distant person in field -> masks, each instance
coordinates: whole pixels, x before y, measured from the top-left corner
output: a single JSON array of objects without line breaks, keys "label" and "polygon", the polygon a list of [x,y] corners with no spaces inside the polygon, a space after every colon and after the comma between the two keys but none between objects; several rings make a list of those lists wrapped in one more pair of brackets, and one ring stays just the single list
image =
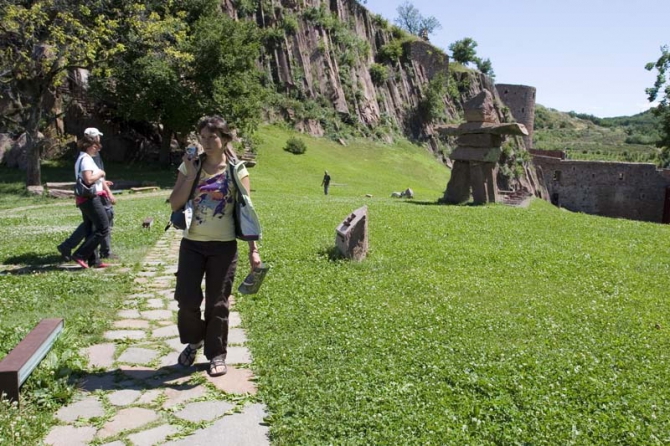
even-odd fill
[{"label": "distant person in field", "polygon": [[326,170],[321,184],[324,188],[324,194],[327,195],[328,195],[329,187],[331,179],[330,175],[328,173]]},{"label": "distant person in field", "polygon": [[[177,210],[192,200],[192,217],[187,216],[187,226],[180,245],[174,297],[178,304],[177,323],[181,342],[187,345],[177,359],[181,366],[190,367],[195,361],[198,350],[204,346],[204,354],[210,362],[208,372],[210,376],[220,376],[227,372],[226,363],[229,322],[229,302],[238,260],[238,252],[234,219],[233,215],[237,193],[236,182],[232,177],[232,169],[236,169],[242,187],[250,190],[249,175],[244,165],[240,165],[231,143],[234,138],[225,120],[219,116],[205,117],[199,122],[197,128],[203,151],[202,155],[191,157],[186,152],[178,169],[177,180],[169,199],[172,210]],[[249,261],[252,270],[261,265],[261,258],[255,241],[249,241]],[[205,277],[205,306],[203,319],[201,311],[203,297],[202,282]]]}]

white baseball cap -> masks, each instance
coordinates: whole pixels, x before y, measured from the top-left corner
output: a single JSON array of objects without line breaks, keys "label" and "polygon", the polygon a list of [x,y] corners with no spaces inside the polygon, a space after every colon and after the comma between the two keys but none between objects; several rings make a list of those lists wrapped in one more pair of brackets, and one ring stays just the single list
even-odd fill
[{"label": "white baseball cap", "polygon": [[103,136],[103,133],[101,132],[96,128],[86,128],[84,132],[85,135],[87,136],[94,137]]}]

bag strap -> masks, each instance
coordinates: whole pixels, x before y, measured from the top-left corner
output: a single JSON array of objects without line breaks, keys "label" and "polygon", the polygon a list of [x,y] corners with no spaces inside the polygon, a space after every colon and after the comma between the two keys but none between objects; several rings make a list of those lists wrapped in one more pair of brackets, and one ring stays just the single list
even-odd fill
[{"label": "bag strap", "polygon": [[203,163],[204,159],[204,155],[203,157],[199,158],[199,164],[194,182],[192,184],[190,192],[188,197],[189,200],[192,199],[196,186],[198,183],[201,173]]}]

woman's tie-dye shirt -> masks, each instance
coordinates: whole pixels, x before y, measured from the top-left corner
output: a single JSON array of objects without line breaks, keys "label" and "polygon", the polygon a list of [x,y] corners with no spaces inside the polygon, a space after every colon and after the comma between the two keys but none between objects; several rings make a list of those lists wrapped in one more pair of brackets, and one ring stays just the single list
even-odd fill
[{"label": "woman's tie-dye shirt", "polygon": [[[194,192],[193,203],[193,218],[186,239],[201,241],[228,241],[235,240],[235,230],[233,216],[234,197],[236,193],[235,182],[229,178],[230,171],[227,167],[222,174],[208,175],[203,169],[201,171],[199,180]],[[238,171],[241,179],[249,175],[246,168],[243,167]],[[186,175],[186,166],[182,163],[178,170]]]}]

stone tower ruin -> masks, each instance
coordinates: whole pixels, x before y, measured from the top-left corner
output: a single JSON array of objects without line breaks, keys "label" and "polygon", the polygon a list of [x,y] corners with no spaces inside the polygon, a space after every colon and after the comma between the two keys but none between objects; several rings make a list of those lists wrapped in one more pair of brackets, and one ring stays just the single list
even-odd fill
[{"label": "stone tower ruin", "polygon": [[523,124],[528,131],[528,135],[523,136],[525,147],[528,150],[533,148],[533,140],[534,118],[536,94],[536,88],[531,86],[507,84],[497,84],[496,88],[498,95],[504,104],[509,108],[513,118],[517,122]]}]

